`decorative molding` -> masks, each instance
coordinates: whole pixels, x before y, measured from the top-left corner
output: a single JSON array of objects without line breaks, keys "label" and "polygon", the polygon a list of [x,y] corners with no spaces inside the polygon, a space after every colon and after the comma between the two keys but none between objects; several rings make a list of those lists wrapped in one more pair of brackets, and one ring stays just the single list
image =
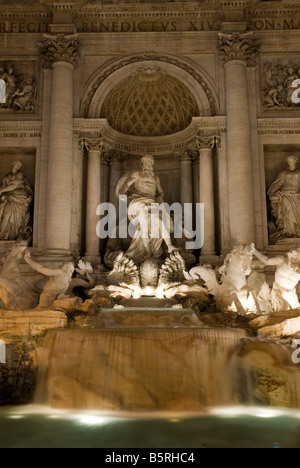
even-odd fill
[{"label": "decorative molding", "polygon": [[42,135],[42,122],[14,122],[0,121],[0,138],[11,138],[15,139],[28,138],[40,138]]},{"label": "decorative molding", "polygon": [[296,119],[281,119],[275,118],[277,119],[258,119],[257,123],[258,135],[300,135],[300,123],[299,119],[295,120]]},{"label": "decorative molding", "polygon": [[162,62],[174,65],[190,74],[200,85],[203,89],[209,102],[212,115],[216,115],[218,107],[216,100],[209,86],[203,77],[190,65],[181,61],[174,57],[156,54],[155,52],[145,52],[145,53],[129,57],[122,60],[117,63],[103,73],[95,80],[81,106],[81,114],[87,118],[89,114],[89,111],[92,100],[97,90],[102,83],[114,73],[124,67],[135,63],[151,61],[152,62]]},{"label": "decorative molding", "polygon": [[226,63],[236,60],[240,60],[245,61],[249,65],[253,65],[258,51],[258,46],[254,42],[253,37],[253,33],[243,33],[245,34],[237,33],[229,34],[219,33],[219,47],[220,55]]},{"label": "decorative molding", "polygon": [[44,68],[51,68],[53,63],[62,61],[70,63],[76,65],[77,61],[76,60],[79,54],[79,47],[78,36],[76,35],[65,36],[64,34],[59,34],[56,36],[45,35],[42,43],[38,44],[43,60]]},{"label": "decorative molding", "polygon": [[198,117],[193,119],[194,124],[196,125],[198,129],[198,133],[205,136],[206,135],[218,135],[221,133],[225,133],[227,129],[227,117],[225,116],[217,116],[215,117],[206,118],[204,117]]}]

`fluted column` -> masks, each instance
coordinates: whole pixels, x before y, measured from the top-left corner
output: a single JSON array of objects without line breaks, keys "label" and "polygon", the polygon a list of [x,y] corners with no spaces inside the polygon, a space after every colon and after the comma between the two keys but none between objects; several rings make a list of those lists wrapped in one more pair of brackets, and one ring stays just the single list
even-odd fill
[{"label": "fluted column", "polygon": [[47,191],[46,230],[46,249],[48,253],[59,254],[65,254],[70,251],[71,215],[72,189],[72,165],[73,143],[73,87],[75,58],[78,54],[78,41],[76,36],[69,36],[60,35],[56,36],[44,36],[44,41],[39,47],[44,60],[44,66],[53,70],[49,134],[49,147]]},{"label": "fluted column", "polygon": [[119,201],[116,196],[116,187],[122,176],[122,162],[124,159],[124,155],[121,153],[113,151],[112,154],[110,161],[110,175],[109,198],[109,202],[115,205],[116,209],[118,209],[118,205]]},{"label": "fluted column", "polygon": [[251,33],[241,34],[237,33],[232,35],[220,34],[220,51],[225,62],[226,78],[226,102],[227,124],[227,147],[228,169],[229,199],[230,217],[231,239],[232,246],[239,244],[248,244],[255,241],[255,219],[254,196],[254,185],[253,176],[249,108],[247,78],[247,65],[251,64],[256,52]]},{"label": "fluted column", "polygon": [[98,205],[101,203],[101,158],[103,147],[103,140],[100,136],[99,138],[88,138],[84,140],[85,147],[87,151],[88,157],[87,180],[86,216],[86,250],[85,259],[92,262],[97,260],[100,255],[100,240],[97,234],[96,229],[99,219],[96,213]]},{"label": "fluted column", "polygon": [[211,136],[200,137],[197,138],[197,145],[199,152],[199,202],[204,204],[204,244],[201,250],[201,256],[210,257],[215,256],[216,252],[215,221],[215,197],[214,174],[214,156],[215,138]]},{"label": "fluted column", "polygon": [[193,203],[193,181],[192,170],[193,156],[186,151],[175,156],[180,160],[181,170],[181,202],[182,208],[185,203]]}]

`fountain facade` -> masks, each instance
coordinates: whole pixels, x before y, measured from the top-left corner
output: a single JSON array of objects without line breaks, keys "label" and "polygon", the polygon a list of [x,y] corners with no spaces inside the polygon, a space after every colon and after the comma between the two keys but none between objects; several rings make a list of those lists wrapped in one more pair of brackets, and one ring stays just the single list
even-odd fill
[{"label": "fountain facade", "polygon": [[[0,252],[3,258],[0,274],[0,403],[30,402],[35,391],[38,367],[37,401],[61,408],[91,408],[121,410],[203,410],[209,406],[256,402],[274,406],[299,407],[299,370],[293,357],[300,328],[299,282],[300,278],[299,161],[299,101],[296,87],[300,74],[294,39],[297,29],[298,2],[291,0],[288,13],[282,3],[266,7],[260,2],[167,2],[116,2],[97,0],[44,0],[21,3],[15,0],[11,6],[0,5],[0,80],[2,96],[0,106]],[[284,44],[278,45],[278,35],[286,33]]]}]

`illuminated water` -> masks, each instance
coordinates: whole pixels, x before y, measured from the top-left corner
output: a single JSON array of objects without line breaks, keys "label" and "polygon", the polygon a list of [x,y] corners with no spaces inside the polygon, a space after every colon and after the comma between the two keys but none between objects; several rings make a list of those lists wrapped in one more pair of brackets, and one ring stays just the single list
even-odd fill
[{"label": "illuminated water", "polygon": [[52,410],[41,407],[31,406],[24,407],[6,407],[0,408],[0,448],[166,448],[300,448],[300,412],[291,410],[240,407],[216,409],[206,415],[191,415],[180,413],[163,413],[159,415],[141,414],[112,414],[97,412],[71,412]]}]

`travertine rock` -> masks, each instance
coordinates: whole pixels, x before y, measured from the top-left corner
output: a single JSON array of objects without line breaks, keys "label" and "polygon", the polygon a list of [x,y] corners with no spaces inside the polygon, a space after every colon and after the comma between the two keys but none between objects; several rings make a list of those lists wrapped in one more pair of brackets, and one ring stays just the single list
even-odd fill
[{"label": "travertine rock", "polygon": [[252,329],[257,330],[258,335],[266,335],[272,337],[280,338],[292,336],[297,335],[300,331],[300,309],[295,309],[295,310],[279,312],[273,314],[269,316],[264,316],[258,317],[251,321],[249,324]]}]

